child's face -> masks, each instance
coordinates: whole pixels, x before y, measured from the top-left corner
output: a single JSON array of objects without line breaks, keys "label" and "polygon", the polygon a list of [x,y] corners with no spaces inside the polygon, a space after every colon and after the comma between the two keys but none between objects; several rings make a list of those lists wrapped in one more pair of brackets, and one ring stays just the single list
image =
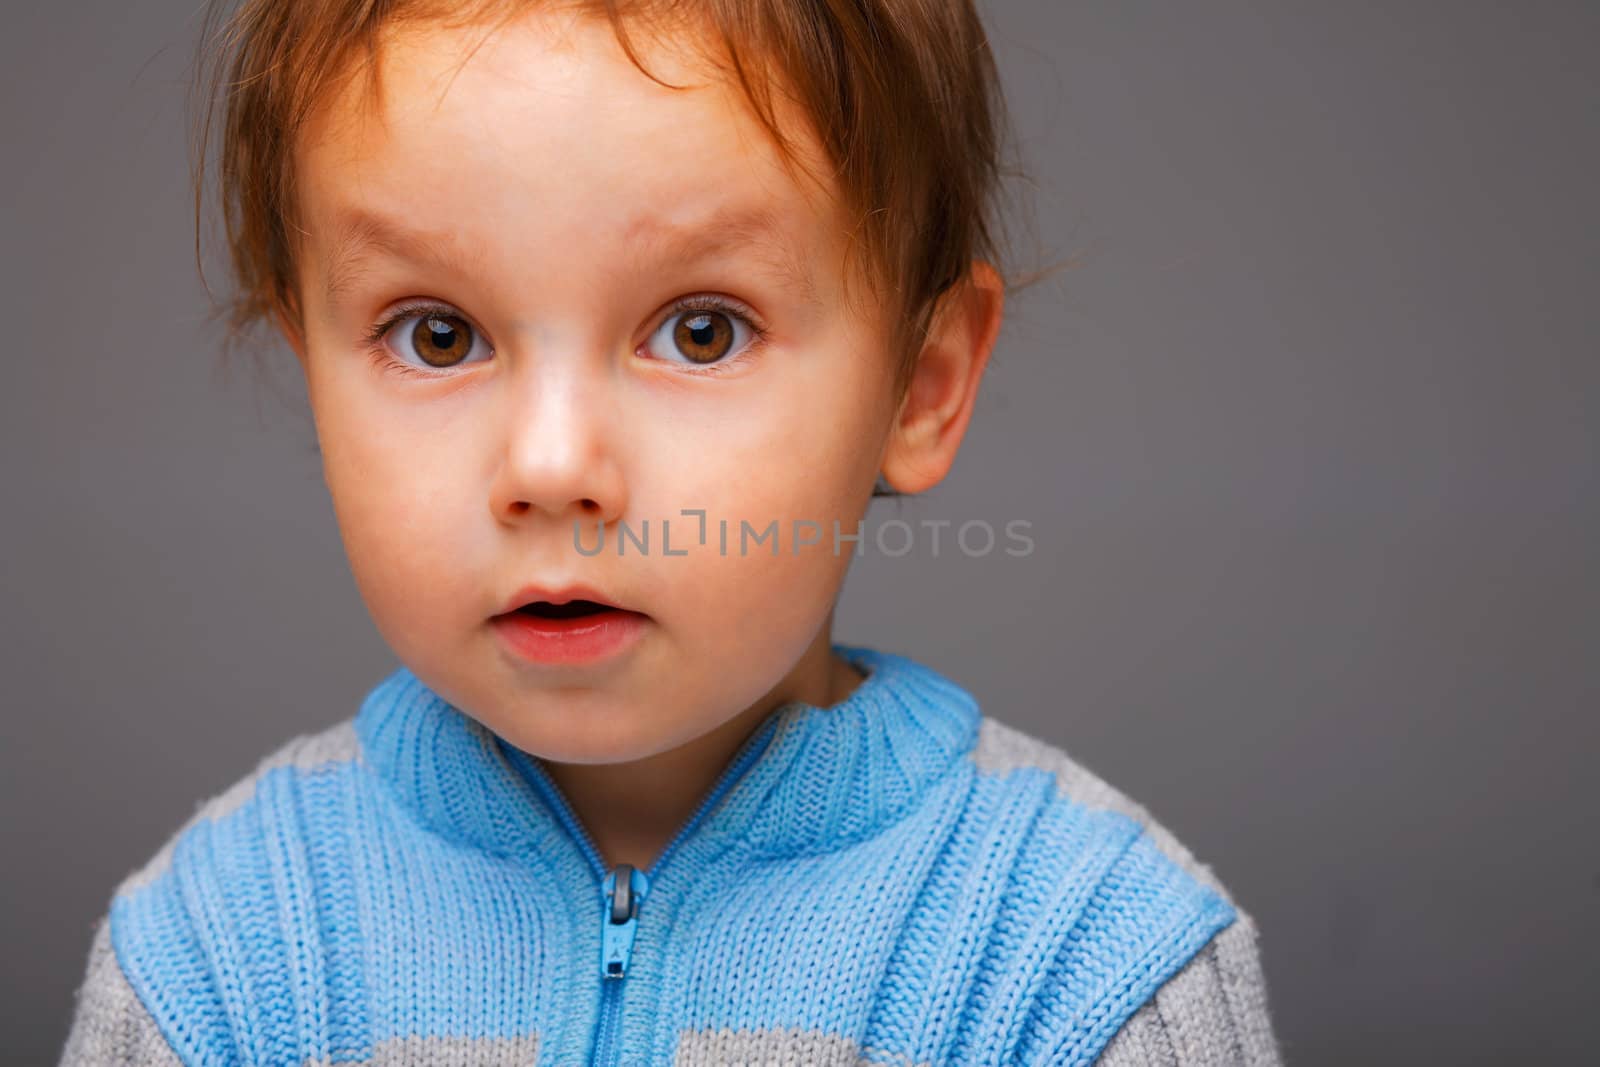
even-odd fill
[{"label": "child's face", "polygon": [[[650,81],[624,56],[604,22],[560,22],[542,14],[504,27],[455,70],[479,32],[413,28],[385,49],[381,122],[349,91],[316,116],[296,151],[305,236],[300,252],[305,338],[299,346],[332,499],[356,582],[383,638],[427,684],[520,747],[560,762],[620,762],[666,751],[777,695],[802,654],[815,654],[855,543],[833,550],[832,523],[854,534],[885,453],[895,409],[885,323],[851,316],[839,296],[846,221],[832,200],[792,181],[740,96],[689,65],[652,52],[645,59],[664,80],[706,87],[674,92]],[[511,653],[491,621],[529,583],[555,590],[578,582],[649,618],[638,640],[598,664],[534,664]],[[674,299],[705,295],[750,309],[768,333],[763,343],[740,318],[669,309]],[[419,302],[447,317],[441,334],[415,313],[387,334],[376,362],[363,336],[397,309]],[[371,218],[405,234],[403,244],[362,246],[343,235]],[[650,530],[649,553],[617,554],[616,522]],[[759,533],[776,519],[781,540],[740,548],[741,519]],[[821,543],[793,550],[794,521],[818,523]],[[590,549],[605,519],[605,551],[588,557],[574,547],[575,519]],[[722,374],[697,372],[689,360],[722,354]],[[705,509],[707,543],[699,545],[699,520],[682,509]],[[660,527],[670,518],[673,555],[664,555]],[[728,553],[718,551],[720,520],[728,522]]]}]

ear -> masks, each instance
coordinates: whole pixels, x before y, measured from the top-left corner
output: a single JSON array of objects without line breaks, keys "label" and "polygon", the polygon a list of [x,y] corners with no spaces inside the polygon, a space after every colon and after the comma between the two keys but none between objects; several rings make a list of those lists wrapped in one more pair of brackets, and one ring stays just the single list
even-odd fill
[{"label": "ear", "polygon": [[968,277],[943,293],[891,429],[881,467],[884,478],[895,490],[915,495],[939,483],[950,469],[969,423],[977,392],[1001,325],[1005,295],[1004,282],[989,263],[975,259]]}]

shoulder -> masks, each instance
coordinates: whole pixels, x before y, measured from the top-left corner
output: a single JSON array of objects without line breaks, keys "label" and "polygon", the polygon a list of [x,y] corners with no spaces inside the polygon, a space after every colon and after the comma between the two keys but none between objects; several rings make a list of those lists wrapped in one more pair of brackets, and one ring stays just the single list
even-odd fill
[{"label": "shoulder", "polygon": [[978,773],[1000,777],[1021,769],[1037,770],[1053,777],[1056,796],[1064,801],[1093,810],[1113,813],[1134,822],[1161,854],[1199,884],[1211,889],[1231,905],[1235,903],[1221,880],[1143,806],[1084,766],[1058,747],[986,714],[981,719],[973,758]]},{"label": "shoulder", "polygon": [[[1100,972],[1105,979],[1092,991],[1081,981],[1064,981],[1040,998],[1045,1013],[1059,1016],[1042,1029],[1061,1035],[1046,1053],[1049,1062],[1080,1062],[1089,1053],[1102,1065],[1228,1063],[1269,1065],[1281,1062],[1268,1015],[1256,924],[1216,874],[1143,806],[1056,746],[986,714],[981,719],[972,758],[979,781],[1040,790],[1049,798],[1035,822],[1036,848],[1055,848],[1065,866],[1097,852],[1108,856],[1095,871],[1096,886],[1070,940],[1078,945],[1078,956],[1057,955],[1060,971]],[[1071,835],[1040,832],[1048,826],[1076,827]],[[1098,1012],[1104,1026],[1087,1025]]]},{"label": "shoulder", "polygon": [[131,993],[184,1062],[231,1062],[237,1033],[258,1032],[260,1005],[292,1002],[299,973],[330,905],[326,889],[347,880],[339,875],[349,865],[338,853],[350,838],[342,824],[357,809],[366,774],[352,718],[317,732],[297,736],[279,746],[225,790],[203,801],[146,862],[117,884],[101,931],[105,953],[97,958],[109,987]]},{"label": "shoulder", "polygon": [[[117,896],[140,891],[170,872],[180,847],[211,832],[217,824],[241,815],[257,815],[263,806],[263,793],[278,785],[293,785],[308,774],[350,771],[360,762],[360,749],[352,719],[346,719],[323,730],[294,737],[258,761],[254,768],[220,792],[201,801],[186,821],[171,833],[155,854],[117,886]],[[270,796],[264,803],[270,806]]]},{"label": "shoulder", "polygon": [[153,1017],[132,988],[111,947],[108,921],[102,916],[94,926],[86,969],[77,993],[72,1021],[61,1059],[61,1067],[108,1067],[137,1064],[146,1067],[177,1067],[180,1061]]}]

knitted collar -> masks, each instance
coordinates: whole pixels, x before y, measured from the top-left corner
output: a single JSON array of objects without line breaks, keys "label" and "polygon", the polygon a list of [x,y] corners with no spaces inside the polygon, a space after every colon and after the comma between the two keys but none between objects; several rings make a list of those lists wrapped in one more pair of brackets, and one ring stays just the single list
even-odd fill
[{"label": "knitted collar", "polygon": [[[774,708],[746,744],[762,746],[735,775],[695,832],[736,835],[764,854],[799,854],[829,851],[871,836],[910,810],[927,789],[976,744],[980,710],[972,695],[930,668],[897,654],[837,643],[832,650],[861,670],[865,678],[845,700],[827,709],[798,700]],[[384,779],[396,797],[428,827],[448,838],[513,857],[549,847],[566,831],[530,780],[527,755],[510,748],[486,727],[442,698],[402,665],[368,694],[353,721],[365,761]]]}]

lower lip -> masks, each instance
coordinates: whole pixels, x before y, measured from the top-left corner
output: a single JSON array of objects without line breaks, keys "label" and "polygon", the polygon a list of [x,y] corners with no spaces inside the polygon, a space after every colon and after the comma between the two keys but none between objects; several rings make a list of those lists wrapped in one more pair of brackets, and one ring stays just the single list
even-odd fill
[{"label": "lower lip", "polygon": [[636,612],[614,609],[585,616],[564,619],[544,618],[522,612],[511,612],[492,618],[493,625],[511,651],[527,661],[543,664],[592,664],[617,655],[637,641],[643,632],[649,617]]}]

